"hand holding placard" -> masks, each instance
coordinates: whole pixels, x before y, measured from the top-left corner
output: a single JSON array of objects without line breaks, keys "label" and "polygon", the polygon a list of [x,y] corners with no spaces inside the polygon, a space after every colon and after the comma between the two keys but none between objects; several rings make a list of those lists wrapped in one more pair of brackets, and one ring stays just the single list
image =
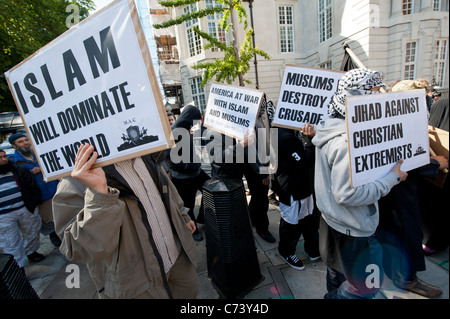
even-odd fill
[{"label": "hand holding placard", "polygon": [[100,193],[107,194],[108,192],[107,183],[106,179],[105,174],[102,168],[91,168],[97,159],[98,155],[94,150],[94,147],[88,144],[84,144],[79,147],[76,155],[74,168],[71,174],[73,178],[79,181],[88,187],[91,188]]},{"label": "hand holding placard", "polygon": [[402,159],[398,161],[391,171],[399,176],[401,182],[405,181],[408,175],[409,174],[401,170],[401,165],[403,164],[404,160]]}]

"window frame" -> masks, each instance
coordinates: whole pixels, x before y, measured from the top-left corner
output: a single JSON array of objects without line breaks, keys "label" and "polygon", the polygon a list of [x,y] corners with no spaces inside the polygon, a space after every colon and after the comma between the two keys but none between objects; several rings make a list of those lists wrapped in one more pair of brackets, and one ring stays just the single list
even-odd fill
[{"label": "window frame", "polygon": [[[416,76],[416,72],[417,68],[416,67],[418,48],[416,39],[412,41],[407,41],[405,45],[404,57],[404,61],[403,76],[405,80],[414,80]],[[414,50],[414,54],[410,54],[412,50]],[[412,46],[413,43],[413,48]]]},{"label": "window frame", "polygon": [[405,15],[413,14],[414,12],[414,0],[402,0],[402,14]]},{"label": "window frame", "polygon": [[[217,40],[226,45],[228,44],[227,36],[224,30],[223,31],[220,25],[220,22],[223,17],[223,13],[214,13],[216,14],[208,15],[206,20],[207,22],[207,26],[208,34],[213,37]],[[223,5],[213,0],[205,0],[205,4],[206,8],[221,7]],[[209,49],[213,52],[220,51],[217,47],[214,46]]]},{"label": "window frame", "polygon": [[319,44],[324,42],[333,37],[333,0],[318,0],[318,14],[319,36]]},{"label": "window frame", "polygon": [[[190,57],[193,57],[202,53],[202,41],[200,36],[193,30],[194,26],[198,26],[200,29],[200,24],[198,19],[192,19],[184,22],[186,33],[186,37],[189,54]],[[192,4],[188,5],[183,8],[183,13],[186,14],[197,11],[197,2]]]},{"label": "window frame", "polygon": [[442,1],[440,0],[433,0],[433,11],[441,11]]},{"label": "window frame", "polygon": [[201,85],[202,80],[202,76],[198,76],[190,79],[189,83],[190,85],[190,89],[191,95],[196,107],[202,112],[206,109],[206,97],[204,89]]},{"label": "window frame", "polygon": [[445,78],[447,67],[448,67],[447,63],[448,55],[448,45],[449,41],[444,38],[440,39],[436,39],[434,43],[433,62],[433,75],[438,86],[444,87],[448,83],[445,83],[446,77]]},{"label": "window frame", "polygon": [[[295,38],[294,15],[294,9],[293,5],[278,5],[277,16],[278,31],[279,41],[279,49],[281,53],[295,53]],[[281,14],[281,9],[283,9],[283,17]],[[287,11],[290,11],[290,18],[288,15]],[[286,23],[282,23],[282,19],[284,22]]]}]

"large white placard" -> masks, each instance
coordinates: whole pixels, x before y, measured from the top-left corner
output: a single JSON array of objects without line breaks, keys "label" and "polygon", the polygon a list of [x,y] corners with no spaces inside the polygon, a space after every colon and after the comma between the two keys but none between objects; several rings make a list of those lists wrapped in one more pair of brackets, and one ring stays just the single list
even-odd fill
[{"label": "large white placard", "polygon": [[389,173],[398,160],[404,159],[401,169],[405,172],[429,163],[429,146],[428,131],[427,108],[425,96],[425,90],[415,90],[410,91],[349,97],[346,102],[346,115],[352,187],[356,187],[379,179]]},{"label": "large white placard", "polygon": [[336,91],[338,83],[344,72],[318,68],[287,65],[284,72],[283,80],[277,104],[275,116],[273,122],[273,126],[285,127],[295,129],[300,129],[307,123],[315,125],[328,117],[328,106],[332,97]]},{"label": "large white placard", "polygon": [[83,143],[94,145],[99,156],[96,166],[102,166],[130,158],[169,148],[173,144],[170,140],[170,129],[159,89],[152,65],[150,55],[133,0],[118,0],[70,29],[59,37],[7,72],[5,74],[37,156],[42,172],[47,180],[56,179],[70,174],[78,147]]},{"label": "large white placard", "polygon": [[263,95],[263,92],[256,90],[252,90],[241,87],[228,85],[217,83],[213,83],[211,88],[205,113],[204,126],[220,132],[224,134],[238,139],[242,139],[246,133],[251,134],[255,125]]}]

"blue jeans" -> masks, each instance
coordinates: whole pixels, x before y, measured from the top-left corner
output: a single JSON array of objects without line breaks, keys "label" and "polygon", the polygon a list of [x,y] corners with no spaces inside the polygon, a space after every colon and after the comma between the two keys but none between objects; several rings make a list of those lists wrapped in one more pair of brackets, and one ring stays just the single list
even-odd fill
[{"label": "blue jeans", "polygon": [[382,261],[383,253],[381,245],[375,236],[365,237],[353,237],[342,234],[329,227],[329,233],[335,245],[335,257],[339,265],[339,270],[335,269],[336,267],[328,265],[326,279],[328,293],[323,297],[326,299],[369,299],[374,297],[381,287],[384,279],[384,271],[382,265]]}]

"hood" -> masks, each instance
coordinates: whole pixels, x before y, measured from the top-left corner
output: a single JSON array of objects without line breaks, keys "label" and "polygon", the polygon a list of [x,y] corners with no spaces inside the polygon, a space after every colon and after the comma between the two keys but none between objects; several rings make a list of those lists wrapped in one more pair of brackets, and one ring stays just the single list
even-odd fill
[{"label": "hood", "polygon": [[321,148],[325,144],[336,137],[347,134],[345,119],[337,118],[329,118],[317,125],[316,130],[316,134],[312,140],[312,142],[317,148]]},{"label": "hood", "polygon": [[189,130],[193,125],[194,120],[201,120],[201,114],[200,112],[195,106],[191,105],[187,105],[176,121],[171,127],[172,131],[176,128],[184,128]]}]

